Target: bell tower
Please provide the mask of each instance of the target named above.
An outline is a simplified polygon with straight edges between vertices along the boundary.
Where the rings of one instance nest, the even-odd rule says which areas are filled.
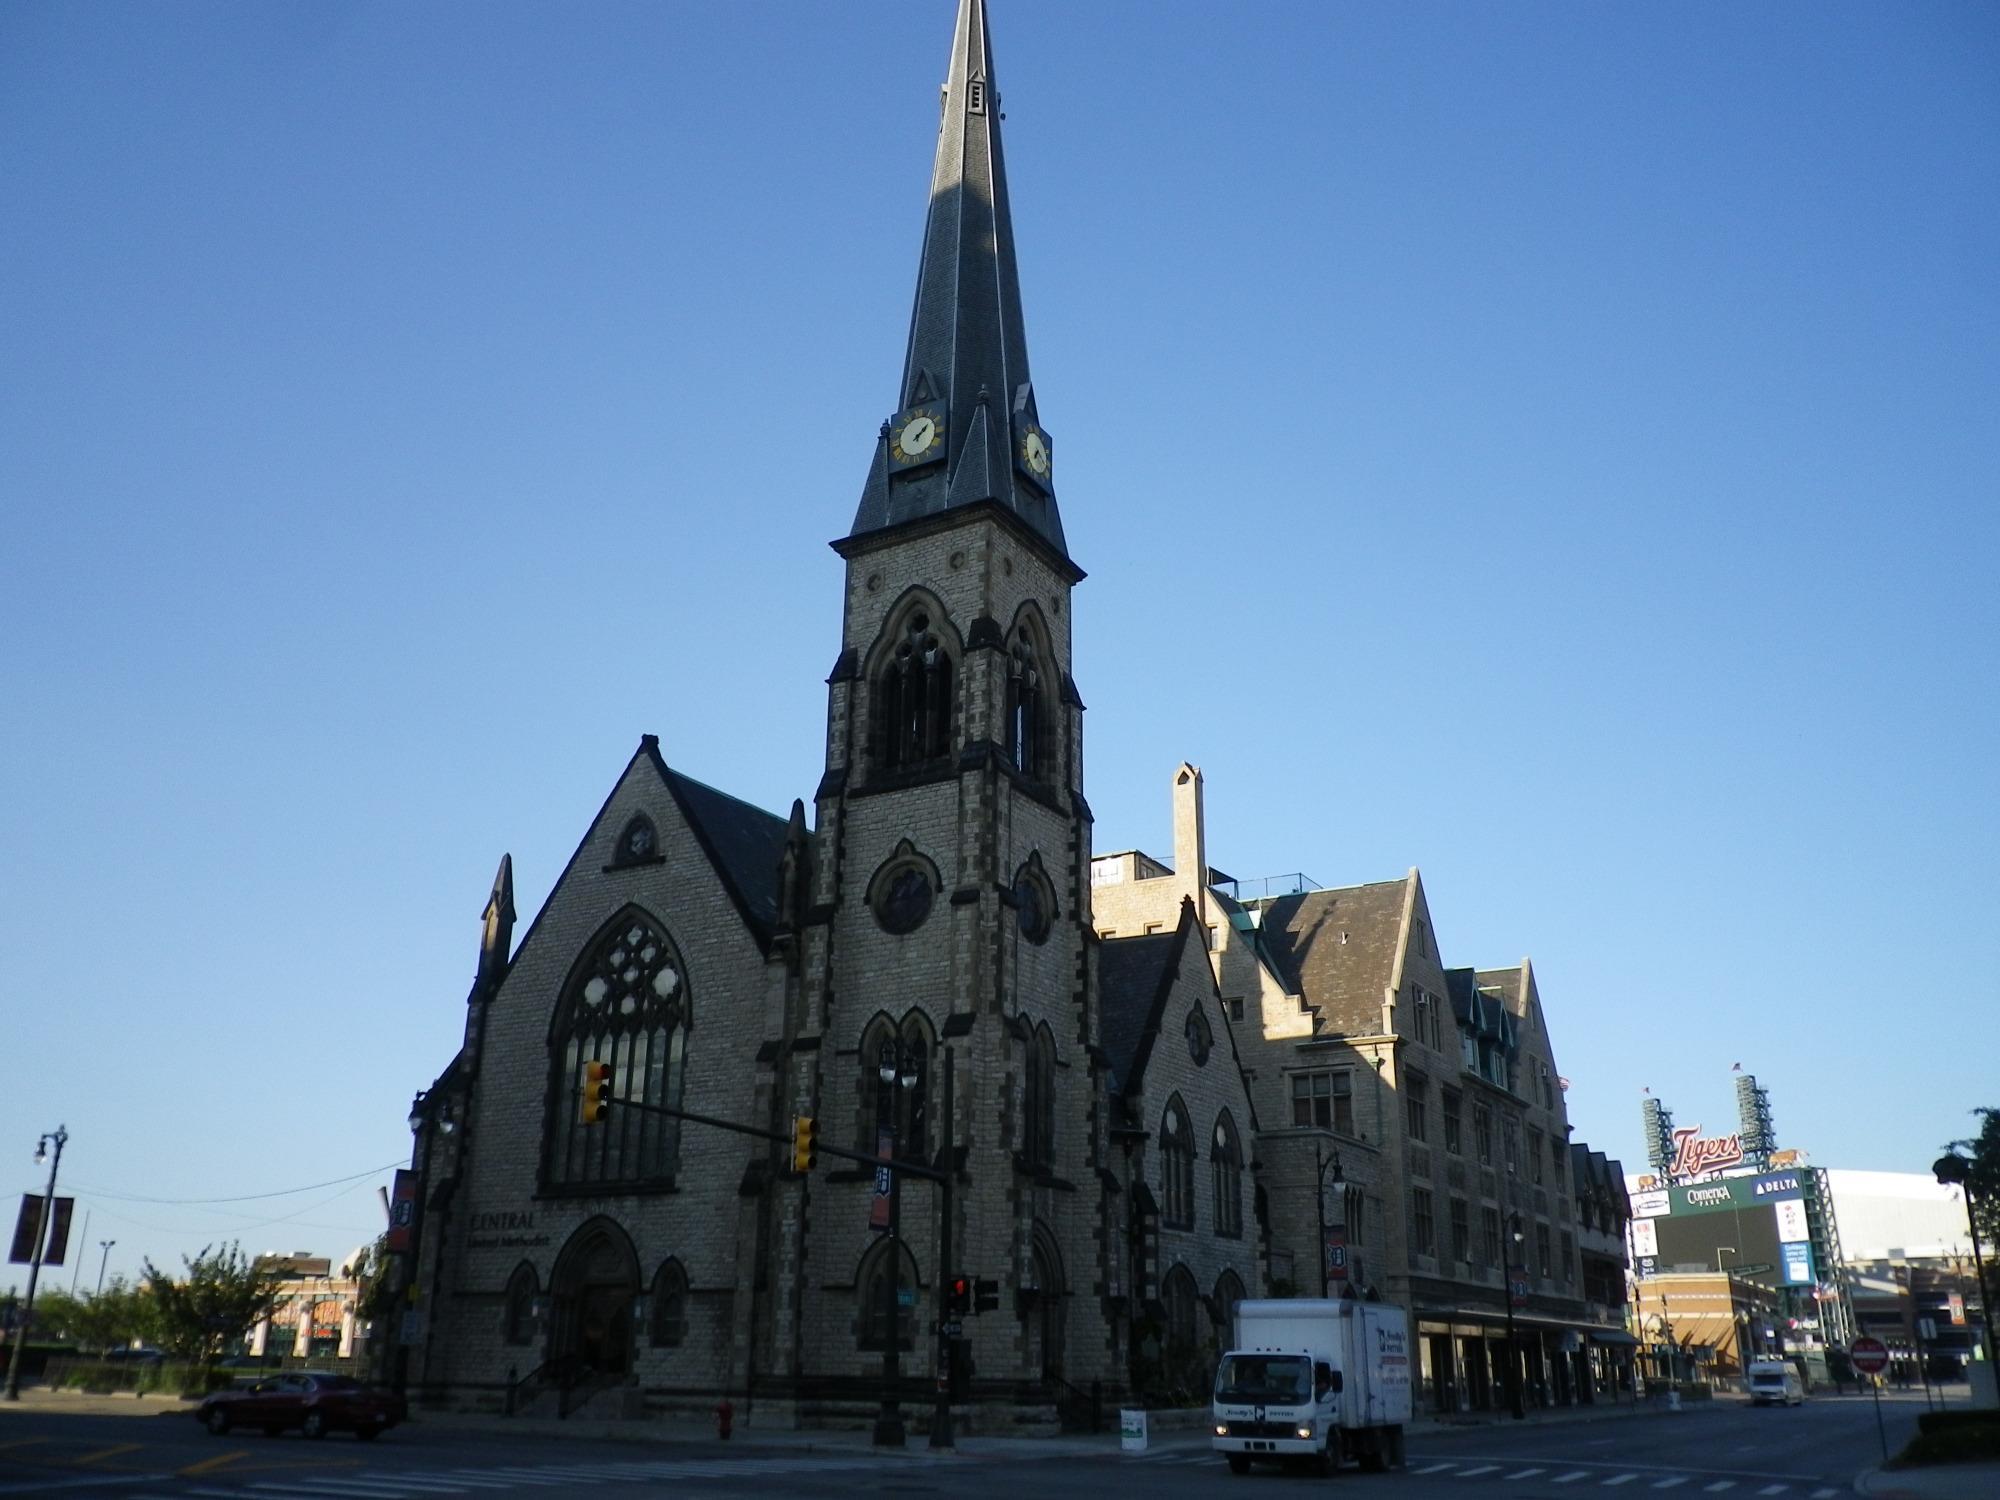
[[[951,1052],[956,1094],[950,1133],[964,1172],[951,1233],[958,1265],[938,1266],[937,1194],[914,1179],[902,1188],[902,1286],[918,1285],[912,1327],[943,1317],[942,1284],[954,1272],[998,1279],[1007,1316],[967,1322],[980,1378],[1033,1378],[1055,1367],[1089,1378],[1096,1356],[1064,1347],[1075,1306],[1094,1296],[1098,1200],[1090,1135],[1095,1006],[1088,953],[1091,816],[1082,794],[1082,704],[1072,676],[1070,591],[1085,576],[1069,557],[1058,507],[1053,452],[1030,377],[1000,136],[1000,102],[983,0],[960,0],[943,91],[936,154],[902,378],[878,433],[851,531],[833,546],[846,562],[841,647],[830,678],[824,775],[817,791],[811,892],[790,1032],[817,1049],[815,1110],[825,1137],[871,1151],[891,1128],[899,1155],[932,1161],[940,1148],[944,1054]],[[813,1193],[806,1228],[812,1288],[854,1284],[857,1319],[865,1323],[868,1280],[869,1181],[830,1182]],[[882,1048],[894,1047],[919,1077],[902,1092],[877,1083]],[[930,1339],[918,1335],[903,1368],[930,1373]]]

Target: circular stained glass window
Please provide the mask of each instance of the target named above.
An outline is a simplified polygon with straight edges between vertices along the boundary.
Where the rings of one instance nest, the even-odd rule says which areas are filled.
[[[1013,892],[1017,913],[1017,921],[1021,935],[1031,943],[1040,944],[1046,941],[1050,930],[1049,901],[1039,881],[1026,869],[1017,876]]]
[[[933,901],[933,889],[925,871],[914,865],[906,865],[891,874],[878,888],[874,914],[884,930],[894,935],[904,935],[917,929],[928,917]]]

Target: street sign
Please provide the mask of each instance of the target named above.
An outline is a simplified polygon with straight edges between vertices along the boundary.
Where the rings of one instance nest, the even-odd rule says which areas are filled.
[[[1869,1335],[1855,1338],[1850,1347],[1850,1356],[1855,1369],[1865,1374],[1876,1374],[1886,1369],[1889,1363],[1889,1350],[1882,1341]]]
[[[940,1335],[948,1339],[957,1339],[963,1337],[963,1327],[962,1322],[953,1320],[939,1322],[938,1328]]]
[[[1934,1343],[1937,1337],[1935,1320],[1930,1317],[1922,1317],[1917,1320],[1917,1330],[1920,1339],[1927,1343]]]

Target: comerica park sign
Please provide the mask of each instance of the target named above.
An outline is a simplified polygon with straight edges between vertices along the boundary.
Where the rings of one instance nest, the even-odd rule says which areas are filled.
[[[1675,1152],[1668,1173],[1669,1179],[1677,1181],[1700,1176],[1741,1164],[1745,1157],[1740,1133],[1714,1138],[1700,1138],[1700,1126],[1673,1130]]]

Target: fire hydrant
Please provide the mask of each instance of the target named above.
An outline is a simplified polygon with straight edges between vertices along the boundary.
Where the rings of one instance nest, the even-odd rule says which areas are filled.
[[[715,1409],[715,1414],[719,1439],[726,1441],[730,1438],[733,1424],[734,1406],[725,1395]]]

